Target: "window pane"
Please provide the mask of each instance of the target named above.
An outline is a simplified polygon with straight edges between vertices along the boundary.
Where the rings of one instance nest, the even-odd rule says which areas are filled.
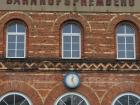
[[[127,58],[134,58],[134,52],[132,51],[127,51]]]
[[[125,51],[119,51],[118,54],[118,58],[125,58]]]
[[[5,98],[4,99],[6,103],[10,105],[14,105],[14,95],[10,95]]]
[[[16,49],[16,44],[14,43],[8,43],[8,49]]]
[[[74,95],[72,99],[72,105],[80,105],[78,104],[84,100],[82,98],[75,95]]]
[[[16,40],[16,36],[14,35],[8,35],[8,42],[15,42]]]
[[[119,101],[115,102],[115,104],[113,105],[122,105],[118,102]]]
[[[79,48],[79,44],[72,44],[72,50],[81,50]]]
[[[63,53],[64,57],[71,57],[71,51],[64,51],[64,55]]]
[[[118,36],[118,43],[125,43],[125,37],[122,37]]]
[[[8,57],[15,57],[15,50],[8,50]]]
[[[28,105],[30,104],[26,101],[23,101],[25,102],[20,105]],[[17,105],[18,105],[18,104],[17,103]]]
[[[61,101],[60,101],[56,104],[59,105],[66,105]]]
[[[139,101],[140,101],[138,98],[131,95],[129,95],[129,105],[134,105]],[[137,105],[139,105],[138,103]]]
[[[21,23],[17,23],[17,32],[25,32],[25,26]]]
[[[18,50],[17,53],[17,57],[24,57],[24,50]]]
[[[133,44],[126,44],[126,50],[130,50],[134,51],[134,47]]]
[[[17,49],[24,49],[24,43],[17,43]]]
[[[16,32],[16,23],[11,23],[13,24],[9,24],[8,27],[8,32]]]
[[[126,25],[126,33],[129,34],[134,34],[135,33],[133,28],[129,25]]]
[[[84,100],[80,105],[87,105]]]
[[[8,105],[3,101],[2,102],[1,100],[0,105]]]
[[[67,105],[72,105],[71,102],[71,98],[68,94],[68,96],[62,98],[62,101]]]
[[[71,44],[64,44],[64,50],[71,50]]]
[[[79,44],[79,40],[80,36],[72,36],[72,42],[78,42]]]
[[[119,25],[117,29],[117,33],[122,34],[126,33],[125,32],[125,26],[123,25]]]
[[[21,103],[22,102],[26,99],[18,95],[15,95],[15,103],[16,105],[20,105]]]
[[[71,36],[65,36],[63,37],[64,43],[67,42],[71,42]]]
[[[121,50],[125,50],[125,44],[118,44],[118,50],[120,51]]]
[[[24,42],[24,35],[18,35],[17,38],[17,42]]]
[[[128,105],[128,95],[124,95],[126,96],[122,96],[119,100],[122,104],[123,105]]]
[[[80,57],[79,52],[80,51],[72,51],[72,57]]]
[[[78,25],[74,24],[72,24],[72,33],[80,33],[80,29]]]
[[[134,43],[133,38],[134,37],[126,37],[126,43]]]
[[[63,33],[71,33],[71,24],[68,24],[64,25],[63,29]]]

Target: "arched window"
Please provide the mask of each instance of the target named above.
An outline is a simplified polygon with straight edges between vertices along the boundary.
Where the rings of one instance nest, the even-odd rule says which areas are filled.
[[[26,50],[25,52],[26,46],[26,28],[24,23],[20,21],[12,21],[14,22],[10,22],[7,26],[6,31],[6,58],[25,58],[25,54]]]
[[[122,94],[115,99],[112,104],[113,105],[140,105],[140,96],[134,95],[136,94],[128,93],[124,93],[126,94]]]
[[[86,98],[83,96],[77,93],[67,93],[59,97],[56,101],[54,105],[90,105]]]
[[[10,92],[12,93],[9,93],[3,96],[1,96],[0,101],[0,105],[32,105],[31,101],[28,99],[28,97],[20,93],[14,92]]]
[[[116,34],[117,38],[117,59],[134,59],[136,58],[135,49],[135,29],[131,24],[127,23],[122,23],[118,25],[116,32],[117,36]]]
[[[80,59],[81,57],[81,30],[79,24],[78,24],[74,22],[70,22],[65,24],[64,25],[62,31],[62,58],[65,59]]]

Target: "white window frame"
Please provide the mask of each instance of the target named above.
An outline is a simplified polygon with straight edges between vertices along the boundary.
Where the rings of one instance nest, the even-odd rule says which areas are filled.
[[[87,98],[80,94],[75,92],[69,92],[67,93],[66,93],[57,98],[54,104],[55,105],[57,105],[60,100],[64,97],[70,95],[75,95],[80,97],[84,100],[87,105],[91,105],[90,104],[87,99]]]
[[[6,58],[25,58],[26,56],[26,25],[25,27],[24,23],[15,21],[11,22],[16,24],[16,32],[8,32],[8,29],[7,31],[9,24],[7,25],[6,34]],[[15,49],[10,49],[12,50],[16,50],[15,55],[17,56],[13,57],[8,56],[8,52],[9,48],[8,50],[8,45],[9,41],[8,43],[8,38],[11,34],[12,35],[16,36],[16,42],[14,42],[16,47]],[[17,54],[17,36],[19,35],[23,35],[24,37],[24,56],[22,57],[18,57]],[[23,24],[25,28],[25,32],[17,32],[17,25],[18,23],[22,23]]]
[[[5,98],[10,95],[18,95],[24,98],[25,98],[25,100],[30,104],[28,105],[33,105],[31,101],[28,96],[25,95],[19,92],[10,92],[0,97],[0,102]]]
[[[130,92],[127,93],[123,93],[118,96],[113,100],[112,105],[115,105],[115,103],[117,102],[118,99],[121,98],[122,96],[129,95],[133,96],[137,98],[140,99],[140,96],[137,95]],[[138,102],[140,102],[139,100]],[[129,100],[128,100],[129,101]],[[128,102],[129,103],[129,102]],[[137,104],[136,105],[137,105]]]
[[[69,33],[64,33],[63,30],[65,26],[65,23],[62,30],[62,59],[81,59],[81,28],[79,26],[80,32],[80,33],[72,33],[72,25],[77,23],[71,22],[69,23],[67,23],[71,25],[71,30],[70,28],[71,32]],[[71,38],[71,57],[64,57],[64,51],[67,51],[65,50],[64,49],[64,37],[66,36],[70,36]],[[78,36],[79,38],[79,50],[72,50],[72,37],[74,36]],[[72,51],[79,51],[79,57],[72,57]],[[69,50],[68,49],[68,51],[69,51]]]
[[[124,24],[125,24],[125,30],[124,29],[125,33],[123,34],[117,33],[117,30],[116,33],[116,38],[117,52],[117,59],[121,60],[125,59],[123,60],[131,60],[132,59],[132,60],[136,59],[136,48],[135,37],[136,33],[135,32],[135,28],[131,25],[127,23],[121,23]],[[134,58],[131,58],[126,57],[126,52],[127,54],[126,47],[126,43],[127,45],[126,40],[126,38],[129,36],[133,37],[133,41],[134,53]],[[120,36],[125,37],[125,44],[124,42],[125,46],[125,50],[124,48],[125,56],[124,58],[120,58],[118,55],[119,50],[118,49],[118,37]],[[134,30],[134,34],[132,34],[126,33],[126,28],[127,26],[126,25],[130,25],[133,29]],[[120,24],[117,28],[121,25],[121,24]]]

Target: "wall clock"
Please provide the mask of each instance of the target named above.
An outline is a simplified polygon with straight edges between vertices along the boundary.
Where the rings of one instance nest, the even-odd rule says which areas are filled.
[[[68,72],[64,77],[64,85],[69,88],[74,89],[72,88],[77,88],[80,84],[80,79],[79,75],[75,72]]]

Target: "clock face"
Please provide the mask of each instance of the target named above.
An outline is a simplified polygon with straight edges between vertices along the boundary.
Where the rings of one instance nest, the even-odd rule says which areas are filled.
[[[64,83],[66,87],[71,88],[75,88],[79,86],[80,84],[80,79],[78,74],[74,72],[69,72],[71,73],[66,74],[64,78]]]

